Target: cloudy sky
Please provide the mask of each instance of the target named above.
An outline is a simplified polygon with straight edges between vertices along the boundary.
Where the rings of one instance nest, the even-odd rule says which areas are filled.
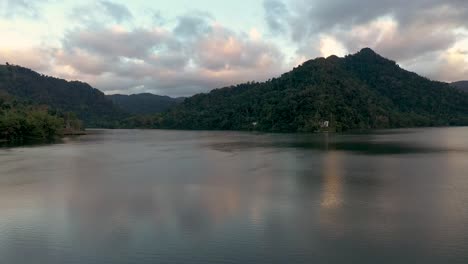
[[[234,1],[204,0],[134,0],[130,1],[116,0],[89,1],[61,0],[0,0],[0,61],[25,66],[45,74],[72,80],[82,80],[107,93],[136,93],[147,92],[175,96],[186,96],[231,84],[254,80],[260,81],[276,76],[309,59],[334,54],[341,56],[358,51],[364,47],[371,47],[382,55],[397,61],[402,66],[432,79],[447,81],[468,79],[468,0],[462,0],[238,0]]]

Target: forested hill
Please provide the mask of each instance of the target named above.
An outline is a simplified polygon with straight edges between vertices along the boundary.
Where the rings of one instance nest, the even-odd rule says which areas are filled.
[[[185,99],[144,94],[129,96],[121,95],[107,96],[83,82],[71,82],[39,74],[31,70],[17,66],[7,65],[0,65],[0,92],[14,97],[20,104],[28,106],[21,108],[21,114],[27,117],[32,105],[49,105],[47,112],[74,113],[89,127],[141,127],[185,129],[232,130],[254,130],[280,132],[308,132],[321,130],[340,131],[355,129],[386,128],[424,126],[468,125],[468,94],[454,88],[449,84],[430,80],[400,68],[395,62],[384,58],[367,48],[355,54],[341,58],[334,56],[311,60],[277,78],[262,83],[254,82],[213,90],[209,93],[196,95]],[[155,115],[149,114],[166,111]]]
[[[48,106],[40,105],[29,105],[18,101],[4,92],[0,90],[0,147],[4,141],[13,142],[22,142],[26,140],[49,140],[65,134],[69,135],[82,133],[82,123],[71,113],[63,113],[55,111],[51,111]]]
[[[42,75],[29,69],[18,66],[6,65],[0,65],[0,90],[28,103],[49,105],[52,108],[65,112],[73,112],[84,122],[87,127],[110,127],[115,126],[119,119],[123,116],[123,112],[116,107],[102,92],[85,83],[74,81],[71,82],[64,80]]]
[[[460,82],[455,82],[451,83],[452,86],[462,91],[467,92],[468,92],[468,81],[458,81]]]
[[[166,111],[170,108],[182,102],[186,98],[174,98],[166,96],[161,96],[148,93],[141,93],[143,94],[123,95],[119,94],[111,95],[106,96],[110,99],[118,106],[126,112],[133,114],[140,115],[145,115],[159,113]]]
[[[189,98],[166,114],[157,117],[153,127],[186,129],[255,130],[289,132],[326,130],[335,131],[354,129],[457,125],[468,125],[468,95],[453,88],[448,84],[430,80],[400,68],[395,62],[384,58],[367,47],[356,54],[341,58],[334,56],[311,60],[278,78],[260,83],[248,83],[214,90],[207,94],[199,94]]]

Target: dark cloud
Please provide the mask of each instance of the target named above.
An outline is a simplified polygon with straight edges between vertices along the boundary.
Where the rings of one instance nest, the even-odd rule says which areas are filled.
[[[364,47],[371,47],[383,55],[409,65],[415,65],[414,60],[435,56],[441,57],[458,42],[456,29],[463,28],[467,29],[468,13],[468,0],[416,0],[412,1],[404,0],[356,0],[352,1],[344,0],[293,0],[286,2],[280,2],[280,0],[264,0],[266,22],[272,33],[278,33],[280,28],[282,33],[281,37],[287,37],[297,48],[297,56],[303,56],[320,55],[321,42],[324,38],[331,37],[350,52],[354,52]],[[433,69],[441,68],[439,64],[428,62]],[[432,73],[432,77],[441,78],[440,74]],[[443,64],[443,59],[437,62]]]
[[[378,1],[370,0],[356,0],[352,1],[344,0],[329,0],[325,1],[313,0],[295,0],[289,8],[294,14],[294,17],[290,23],[294,24],[302,22],[307,25],[305,32],[301,32],[305,36],[329,30],[335,28],[349,28],[356,25],[365,24],[374,20],[377,18],[388,15],[394,17],[403,26],[409,25],[419,20],[428,20],[430,14],[430,21],[446,24],[449,23],[455,23],[459,24],[467,20],[468,4],[465,0],[417,0],[413,1],[401,0],[382,0]],[[288,11],[284,14],[288,15]],[[281,16],[281,13],[276,14]]]
[[[274,21],[283,21],[282,25],[288,25],[290,33],[294,40],[301,41],[312,36],[322,33],[337,30],[349,30],[353,27],[367,24],[379,18],[386,16],[394,18],[398,23],[400,28],[412,27],[419,25],[435,25],[449,29],[453,29],[456,26],[465,26],[468,19],[468,2],[461,0],[448,0],[444,1],[436,0],[417,0],[413,1],[401,0],[383,0],[379,1],[369,0],[357,0],[353,1],[343,0],[330,0],[324,1],[314,0],[310,1],[302,0],[293,0],[289,6],[287,6],[279,0],[266,0],[264,3],[266,15],[266,19],[272,31],[277,31],[277,23]],[[273,18],[273,23],[270,22]]]

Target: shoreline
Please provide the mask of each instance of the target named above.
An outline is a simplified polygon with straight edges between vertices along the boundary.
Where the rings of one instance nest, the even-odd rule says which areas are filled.
[[[86,135],[88,134],[84,131],[79,131],[81,132],[69,132],[63,133],[63,136],[77,136]]]
[[[61,133],[62,138],[64,136],[74,136],[87,135],[86,130],[78,130],[68,129],[64,129],[62,135]]]

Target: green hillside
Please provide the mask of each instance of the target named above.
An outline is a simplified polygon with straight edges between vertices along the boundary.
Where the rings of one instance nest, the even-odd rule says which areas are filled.
[[[0,90],[28,104],[47,105],[51,108],[63,112],[73,112],[84,122],[87,127],[112,127],[124,116],[123,112],[116,107],[102,92],[85,83],[74,81],[71,82],[53,77],[42,75],[29,69],[18,66],[6,65],[0,65]]]
[[[453,88],[448,84],[429,80],[401,68],[393,61],[384,58],[367,48],[355,54],[341,58],[334,56],[307,61],[302,65],[281,76],[262,83],[247,83],[215,90],[205,94],[199,94],[189,98],[165,114],[154,117],[153,127],[159,127],[177,129],[251,130],[286,132],[306,132],[322,130],[337,131],[356,129],[387,128],[425,126],[468,125],[468,95]]]
[[[451,83],[452,86],[462,91],[467,92],[468,92],[468,81],[457,81],[459,82],[455,82]]]
[[[161,96],[148,93],[141,93],[143,94],[121,95],[122,94],[109,95],[106,97],[113,101],[115,105],[116,105],[126,112],[131,114],[138,115],[145,115],[159,113],[166,111],[171,108],[182,102],[183,102],[184,98],[174,98],[166,96]]]

